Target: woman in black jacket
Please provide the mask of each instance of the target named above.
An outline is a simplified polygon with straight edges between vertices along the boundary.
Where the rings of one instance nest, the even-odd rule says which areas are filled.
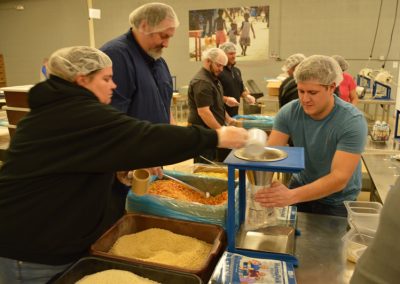
[[[224,127],[215,131],[194,126],[188,127],[154,124],[134,119],[109,106],[113,90],[116,86],[112,79],[112,62],[108,56],[94,48],[80,46],[61,49],[52,54],[48,63],[49,79],[34,86],[28,94],[30,112],[19,124],[6,155],[5,162],[0,172],[0,283],[15,283],[18,279],[25,283],[44,283],[53,276],[87,253],[89,247],[111,224],[109,199],[115,171],[123,171],[179,162],[194,157],[206,149],[217,147],[232,148],[243,147],[247,138],[247,132],[243,129]]]

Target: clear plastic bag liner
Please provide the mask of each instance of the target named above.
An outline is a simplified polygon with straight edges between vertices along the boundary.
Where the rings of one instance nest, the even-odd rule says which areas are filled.
[[[273,226],[277,224],[278,220],[279,212],[279,208],[266,208],[260,205],[258,202],[254,201],[254,196],[256,192],[265,186],[259,186],[253,185],[249,183],[246,190],[246,207],[244,229],[247,230],[254,230],[267,227],[268,226]]]
[[[220,205],[208,205],[192,202],[184,201],[162,196],[146,194],[141,196],[135,194],[134,192],[130,191],[127,196],[126,207],[127,211],[130,212],[142,213],[159,216],[204,223],[220,225],[226,229],[226,220],[227,202]],[[227,181],[201,177],[180,172],[168,171],[164,171],[167,173],[202,190],[207,191],[213,196],[221,193],[227,189]],[[152,183],[156,178],[157,177],[152,177]]]

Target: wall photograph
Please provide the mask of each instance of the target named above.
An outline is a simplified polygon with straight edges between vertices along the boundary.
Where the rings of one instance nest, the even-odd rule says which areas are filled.
[[[269,6],[253,6],[251,7],[243,6],[232,8],[219,8],[203,10],[189,10],[189,56],[191,61],[201,61],[201,53],[208,48],[217,47],[228,40],[237,46],[237,61],[263,60],[268,58],[269,26]]]

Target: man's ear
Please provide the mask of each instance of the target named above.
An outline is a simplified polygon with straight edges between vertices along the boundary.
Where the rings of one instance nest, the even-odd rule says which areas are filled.
[[[146,20],[142,20],[140,24],[139,25],[139,31],[146,33],[148,30],[148,24]]]
[[[333,93],[335,91],[336,87],[337,87],[335,82],[333,82],[329,87],[329,88]]]

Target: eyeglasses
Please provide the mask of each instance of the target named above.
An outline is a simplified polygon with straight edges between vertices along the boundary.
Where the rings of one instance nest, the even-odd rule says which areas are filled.
[[[219,68],[221,68],[225,66],[226,65],[221,64],[217,62],[212,62],[213,64]]]

